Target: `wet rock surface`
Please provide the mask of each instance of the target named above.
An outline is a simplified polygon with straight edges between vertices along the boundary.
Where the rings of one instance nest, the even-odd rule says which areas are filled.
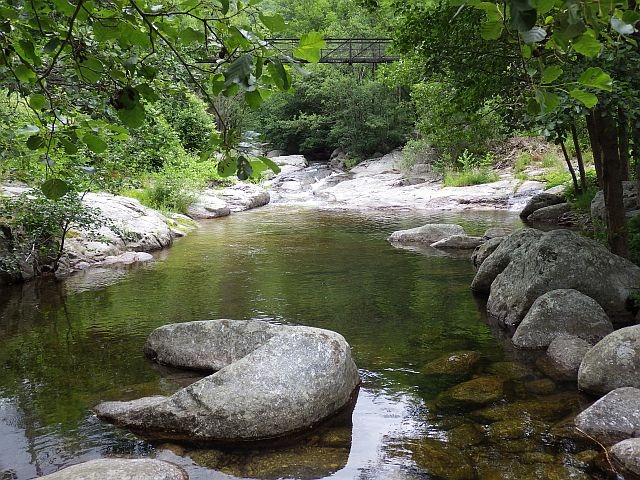
[[[613,326],[603,309],[595,300],[573,289],[558,289],[546,293],[537,298],[516,330],[512,340],[517,347],[531,349],[547,347],[558,336],[564,334],[573,335],[583,339],[590,343],[594,344],[613,331]]]
[[[39,478],[50,480],[188,480],[187,474],[180,468],[167,462],[149,459],[98,459],[65,468],[57,472]]]
[[[640,438],[634,438],[625,440],[614,445],[610,450],[611,457],[616,466],[622,470],[622,473],[632,480],[640,478]]]
[[[94,408],[100,418],[153,438],[208,441],[229,443],[258,441],[286,436],[312,427],[350,404],[359,382],[358,371],[351,357],[350,348],[342,336],[331,331],[308,327],[279,326],[257,321],[212,320],[168,325],[153,331],[145,347],[145,353],[160,362],[176,366],[217,371],[168,397],[148,397],[128,402],[105,402]]]
[[[430,245],[431,247],[440,249],[461,250],[473,250],[485,242],[484,238],[471,236],[464,235],[454,235],[435,242]]]
[[[479,352],[471,351],[458,351],[440,357],[428,363],[422,367],[421,372],[427,375],[470,375],[482,357]]]
[[[417,244],[430,245],[441,240],[454,236],[465,236],[464,228],[459,225],[449,224],[429,224],[411,229],[393,232],[388,239],[390,243],[409,244]]]
[[[593,347],[585,356],[580,367],[578,378],[579,387],[586,391],[603,394],[620,387],[633,387],[640,388],[640,325],[635,325],[617,330],[604,338]]]
[[[640,283],[640,268],[625,259],[612,254],[603,246],[594,241],[567,230],[554,230],[540,235],[538,239],[533,238],[527,247],[514,250],[509,256],[509,263],[490,285],[490,294],[487,305],[487,313],[498,322],[507,326],[514,326],[518,325],[534,302],[542,295],[553,290],[570,288],[576,290],[594,299],[604,310],[612,321],[627,321],[634,316],[629,307],[628,299],[631,293]],[[502,250],[512,236],[506,238],[500,246],[482,265],[474,279],[474,284],[486,277],[480,273],[489,268],[491,260]],[[483,281],[481,285],[485,286],[487,282]]]
[[[447,478],[453,480],[473,480],[475,477],[475,471],[464,454],[458,449],[452,445],[432,439],[425,439],[418,443],[408,447],[413,453],[413,458],[419,468],[436,477]]]
[[[219,197],[216,190],[210,189],[206,189],[199,194],[195,202],[190,205],[187,210],[187,214],[192,218],[197,219],[207,219],[216,218],[229,215],[231,211],[227,203]]]
[[[575,422],[577,427],[603,444],[609,446],[629,438],[638,437],[640,433],[640,389],[631,387],[625,387],[611,391],[577,416]]]

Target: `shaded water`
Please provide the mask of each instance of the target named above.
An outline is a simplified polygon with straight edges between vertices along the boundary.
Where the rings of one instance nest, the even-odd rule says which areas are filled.
[[[470,234],[480,234],[489,226],[518,225],[517,217],[504,213],[432,214],[360,214],[271,207],[208,222],[147,265],[123,270],[91,270],[58,283],[33,283],[0,291],[0,478],[30,479],[81,461],[104,456],[152,456],[183,465],[193,479],[256,478],[416,479],[423,478],[591,478],[589,446],[572,440],[571,433],[555,424],[577,409],[581,401],[574,386],[548,380],[533,367],[511,362],[510,354],[482,318],[481,309],[468,290],[474,272],[468,259],[394,249],[384,240],[391,231],[431,222],[461,222]],[[143,358],[142,347],[147,335],[158,326],[168,323],[215,318],[250,319],[315,326],[339,331],[351,345],[364,382],[351,421],[334,422],[288,448],[249,451],[191,450],[185,446],[152,444],[95,419],[90,408],[102,400],[130,399],[145,395],[169,394],[192,379],[161,370]],[[471,376],[420,373],[426,363],[459,350],[479,352],[481,358],[472,374],[496,379],[503,388],[484,411],[479,403],[450,404],[442,393]]]

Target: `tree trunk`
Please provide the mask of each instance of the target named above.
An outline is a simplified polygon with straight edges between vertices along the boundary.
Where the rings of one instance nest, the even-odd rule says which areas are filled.
[[[634,166],[635,178],[637,185],[638,192],[640,192],[640,128],[636,128],[632,127],[631,136],[632,141],[633,145],[632,150],[632,154],[634,162]],[[637,205],[640,209],[640,194],[637,197]]]
[[[592,149],[594,160],[594,165],[597,177],[597,181],[599,189],[604,189],[602,169],[602,151],[598,131],[596,127],[596,121],[594,112],[592,112],[586,116],[587,128],[589,133],[589,137]]]
[[[579,194],[580,190],[574,168],[572,164],[565,145],[561,139],[560,143],[564,157],[571,175],[573,183],[574,189],[575,194]]]
[[[625,211],[623,201],[622,174],[622,167],[619,153],[618,132],[614,119],[611,115],[607,116],[604,111],[596,110],[595,125],[602,151],[603,181],[605,202],[607,213],[608,243],[612,252],[623,257],[628,257],[628,252],[625,229]]]
[[[587,192],[587,184],[586,175],[581,148],[579,142],[577,131],[575,124],[571,124],[571,129],[572,137],[576,153],[577,161],[581,184],[582,192]]]
[[[618,107],[618,140],[621,169],[622,180],[629,180],[630,176],[629,147],[628,124],[628,118],[623,107]]]

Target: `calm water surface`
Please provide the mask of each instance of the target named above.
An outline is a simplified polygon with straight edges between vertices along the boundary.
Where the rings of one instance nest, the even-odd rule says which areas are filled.
[[[517,217],[504,213],[432,214],[365,214],[270,207],[204,223],[202,227],[145,266],[116,270],[91,270],[58,283],[36,283],[0,290],[0,479],[30,479],[82,461],[105,456],[147,456],[170,460],[183,466],[196,479],[259,478],[411,479],[432,478],[427,472],[447,478],[470,478],[447,465],[445,475],[425,463],[424,457],[446,463],[458,457],[441,448],[451,445],[464,454],[477,478],[592,478],[580,451],[589,448],[561,437],[549,437],[551,430],[578,405],[573,386],[549,381],[532,366],[510,363],[512,355],[482,319],[481,308],[468,290],[474,272],[468,259],[395,249],[385,241],[391,231],[432,222],[461,222],[470,234],[481,234],[488,226],[518,226]],[[187,446],[150,443],[97,420],[90,409],[100,401],[172,393],[191,379],[162,370],[144,359],[141,348],[150,331],[167,323],[217,318],[250,319],[322,327],[340,332],[351,345],[364,382],[351,421],[337,421],[287,448],[248,451],[194,450]],[[474,375],[500,377],[505,389],[488,413],[477,405],[452,408],[443,402],[441,393],[470,377],[421,374],[422,366],[444,355],[461,350],[478,352],[482,358]]]

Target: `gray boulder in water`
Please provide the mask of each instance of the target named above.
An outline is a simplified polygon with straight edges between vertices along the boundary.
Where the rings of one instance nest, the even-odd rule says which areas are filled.
[[[352,359],[349,346],[342,336],[334,332],[317,328],[274,325],[259,321],[212,320],[168,325],[158,328],[150,335],[145,346],[145,354],[161,363],[184,368],[217,371],[168,397],[149,397],[127,402],[105,402],[94,408],[99,418],[152,438],[238,443],[278,438],[306,430],[351,404],[360,381],[357,368]]]
[[[578,377],[578,384],[581,389],[594,393],[603,394],[620,387],[633,387],[640,388],[640,324],[620,329],[608,335],[596,344],[586,355],[581,364]]]
[[[547,192],[541,192],[530,199],[525,208],[521,211],[520,216],[522,219],[526,219],[537,210],[554,205],[560,204],[566,202],[563,196],[554,194]]]
[[[389,236],[388,241],[392,243],[405,244],[420,244],[429,245],[452,236],[457,235],[464,236],[465,234],[463,227],[455,224],[427,224],[422,226],[411,229],[395,231]]]
[[[631,293],[637,289],[640,284],[640,268],[624,258],[614,255],[599,243],[567,230],[554,230],[540,235],[538,239],[533,239],[527,246],[518,248],[509,254],[510,262],[495,279],[491,285],[487,308],[488,314],[506,326],[517,326],[537,298],[550,291],[558,289],[574,289],[594,299],[604,310],[613,322],[632,320],[635,313],[629,300]],[[474,285],[480,274],[498,253],[508,246],[513,235],[506,238],[494,253],[487,258],[478,271],[474,280]]]
[[[558,289],[546,293],[537,298],[516,330],[512,340],[515,345],[520,348],[533,349],[547,347],[558,336],[562,334],[574,335],[594,344],[613,331],[613,326],[601,306],[593,299],[573,289]]]
[[[68,467],[57,472],[39,478],[49,480],[187,480],[188,476],[182,469],[170,463],[152,459],[129,459],[107,458],[94,460]]]

